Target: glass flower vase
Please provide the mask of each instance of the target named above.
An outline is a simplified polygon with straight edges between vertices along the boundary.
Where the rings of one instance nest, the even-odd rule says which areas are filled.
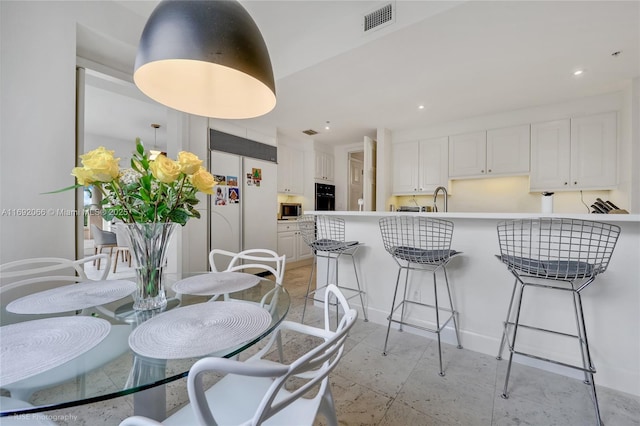
[[[129,236],[130,249],[136,263],[136,278],[137,288],[133,295],[134,301],[133,309],[141,311],[165,308],[167,301],[163,281],[163,269],[165,265],[168,246],[178,224],[174,223],[127,223],[125,227]]]

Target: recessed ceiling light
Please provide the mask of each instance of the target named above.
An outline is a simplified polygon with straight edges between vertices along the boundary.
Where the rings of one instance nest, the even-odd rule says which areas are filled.
[[[574,77],[575,76],[579,76],[583,74],[585,70],[579,69],[573,72]]]
[[[423,110],[421,109],[425,109],[425,105],[422,105],[422,104],[418,106],[418,109]]]
[[[325,130],[330,130],[330,122],[328,121],[326,121]]]

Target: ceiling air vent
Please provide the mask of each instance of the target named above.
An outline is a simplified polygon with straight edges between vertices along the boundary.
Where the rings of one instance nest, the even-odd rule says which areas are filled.
[[[363,27],[363,31],[366,32],[374,29],[378,29],[391,24],[394,22],[394,3],[389,3],[384,6],[364,15]]]
[[[311,135],[309,136],[318,134],[318,132],[314,130],[310,129],[308,129],[301,132],[305,133],[304,134],[309,135]]]

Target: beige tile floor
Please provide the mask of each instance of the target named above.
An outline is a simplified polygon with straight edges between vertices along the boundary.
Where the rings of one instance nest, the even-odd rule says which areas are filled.
[[[330,378],[340,425],[463,425],[467,426],[502,425],[571,426],[596,424],[588,387],[578,380],[517,364],[513,367],[509,400],[501,399],[506,363],[493,357],[444,344],[445,377],[439,377],[437,367],[437,344],[433,340],[403,332],[392,331],[388,356],[382,356],[382,349],[386,327],[359,319],[348,339],[344,357]],[[124,418],[133,414],[131,396],[88,405],[45,413],[56,417],[59,425],[116,425]],[[602,387],[598,388],[603,420],[607,426],[625,426],[640,425],[640,398]],[[292,297],[292,306],[288,319],[300,320],[309,271],[308,267],[287,270],[285,284]],[[185,381],[181,380],[167,385],[167,407],[171,413],[187,402]],[[321,321],[321,310],[312,306],[304,323],[312,323]],[[306,342],[294,339],[284,341],[287,346],[302,351]],[[325,419],[318,419],[316,423],[323,426]]]

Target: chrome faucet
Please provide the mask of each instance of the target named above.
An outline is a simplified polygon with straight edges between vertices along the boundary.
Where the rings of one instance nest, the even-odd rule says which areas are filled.
[[[433,209],[436,213],[438,210],[436,203],[437,199],[437,195],[439,191],[443,191],[444,195],[444,212],[448,212],[448,194],[446,188],[442,186],[440,186],[435,189],[434,194],[433,205]]]

